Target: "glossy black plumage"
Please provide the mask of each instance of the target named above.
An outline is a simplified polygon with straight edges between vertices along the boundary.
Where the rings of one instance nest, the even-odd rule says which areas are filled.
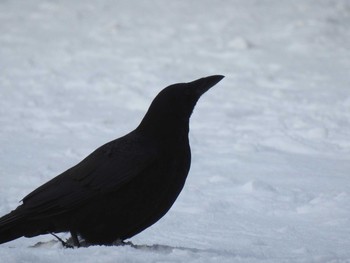
[[[23,236],[28,237],[49,233],[71,232],[75,246],[79,246],[78,235],[90,244],[110,244],[117,240],[123,240],[137,234],[157,221],[170,209],[183,187],[190,168],[191,156],[188,138],[190,116],[195,105],[200,96],[221,80],[223,76],[215,75],[187,83],[174,84],[164,89],[156,96],[140,124],[135,130],[124,136],[108,143],[100,147],[75,166],[69,169],[38,188],[25,197],[22,204],[10,213],[0,218],[0,244]]]

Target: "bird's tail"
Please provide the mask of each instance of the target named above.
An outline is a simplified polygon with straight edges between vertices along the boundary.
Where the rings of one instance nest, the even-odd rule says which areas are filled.
[[[24,217],[19,212],[15,210],[10,213],[0,218],[0,244],[5,243],[23,236],[25,235],[25,232],[26,226]]]

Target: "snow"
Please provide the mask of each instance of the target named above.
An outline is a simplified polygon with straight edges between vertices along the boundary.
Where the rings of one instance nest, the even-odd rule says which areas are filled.
[[[105,247],[101,246],[77,249],[64,249],[48,235],[29,239],[23,238],[0,245],[0,262],[272,262],[350,262],[350,175],[350,90],[349,83],[350,61],[350,2],[346,0],[300,0],[288,1],[272,0],[260,1],[254,0],[136,1],[71,1],[15,0],[0,2],[0,216],[15,208],[23,197],[41,184],[75,164],[100,145],[124,134],[136,127],[154,96],[165,86],[213,74],[222,74],[227,77],[201,98],[192,116],[190,136],[193,160],[186,186],[171,210],[156,224],[131,239],[136,246]],[[45,242],[40,247],[33,247],[37,242]]]

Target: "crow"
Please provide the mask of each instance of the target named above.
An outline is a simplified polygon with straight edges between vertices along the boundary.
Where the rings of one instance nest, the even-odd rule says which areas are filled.
[[[184,186],[191,165],[191,154],[188,135],[189,131],[189,119],[200,96],[225,77],[221,75],[213,75],[190,82],[174,84],[165,88],[156,96],[138,127],[129,133],[98,148],[79,163],[36,189],[25,197],[22,204],[8,214],[0,218],[0,244],[22,237],[32,237],[44,234],[51,234],[58,238],[65,246],[79,247],[83,241],[90,245],[112,245],[117,239],[121,242],[139,233],[153,224],[166,214],[173,204]],[[66,243],[55,234],[62,232],[70,232],[72,246]]]

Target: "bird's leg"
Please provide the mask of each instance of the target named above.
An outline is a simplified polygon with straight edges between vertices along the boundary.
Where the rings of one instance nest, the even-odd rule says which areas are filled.
[[[74,246],[79,248],[81,245],[78,238],[77,233],[74,231],[70,231],[71,236],[72,238],[73,244]]]
[[[51,233],[48,233],[52,235],[56,238],[62,243],[63,247],[68,248],[73,248],[75,247],[68,244],[68,243],[64,241],[59,237],[55,234],[50,232]]]

